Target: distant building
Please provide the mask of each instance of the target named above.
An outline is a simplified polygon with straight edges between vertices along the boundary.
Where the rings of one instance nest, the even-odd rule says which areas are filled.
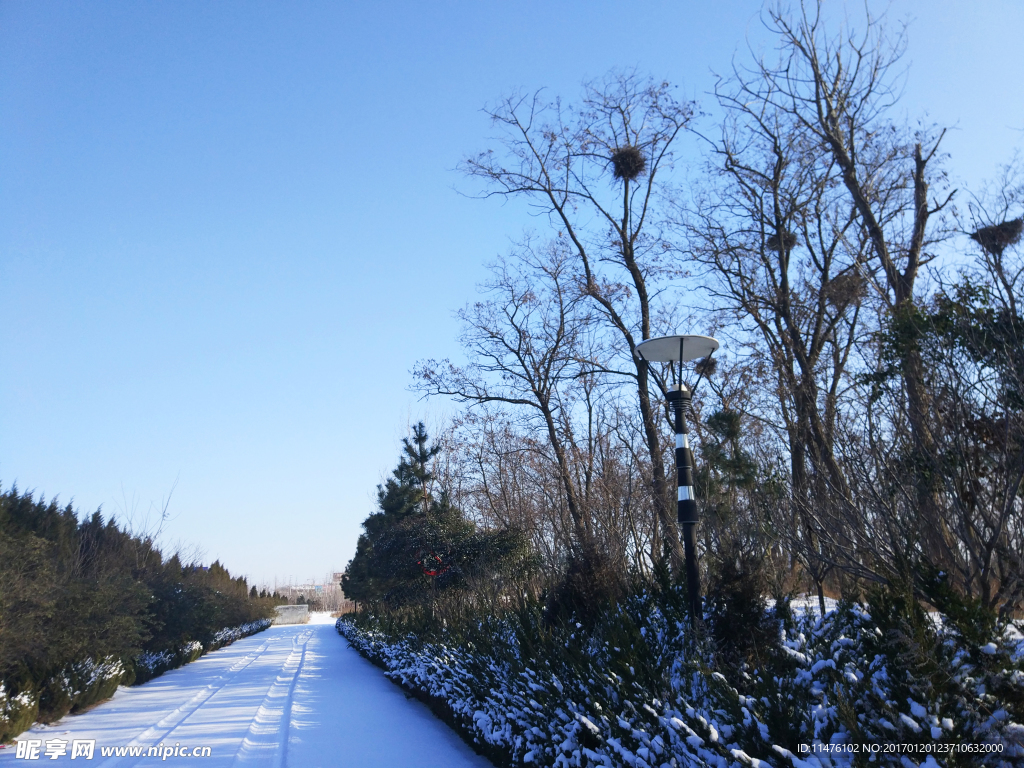
[[[326,611],[333,613],[347,613],[355,610],[355,604],[346,598],[341,587],[341,582],[344,572],[336,572],[324,578],[324,583],[317,584],[311,581],[303,584],[292,584],[282,585],[275,583],[273,587],[267,586],[268,593],[275,592],[288,601],[290,605],[305,604],[310,606],[311,610]]]

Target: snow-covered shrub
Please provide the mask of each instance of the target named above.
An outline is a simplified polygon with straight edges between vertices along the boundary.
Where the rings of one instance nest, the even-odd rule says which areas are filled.
[[[658,766],[682,760],[704,764],[740,765],[742,758],[733,755],[725,740],[732,730],[719,724],[720,714],[692,706],[682,692],[693,688],[693,672],[687,664],[659,666],[670,636],[679,642],[680,653],[688,643],[683,627],[667,623],[661,615],[640,616],[647,607],[638,599],[609,616],[602,633],[556,632],[534,644],[525,643],[513,621],[481,621],[479,638],[487,647],[482,650],[471,640],[460,646],[421,642],[413,637],[391,639],[372,627],[372,621],[339,620],[338,628],[356,648],[385,667],[392,679],[447,703],[454,717],[479,745],[500,749],[508,765],[615,766]],[[676,682],[677,692],[654,685],[654,679]],[[706,686],[698,671],[697,689],[703,691]]]
[[[29,692],[23,692],[16,695],[10,694],[2,683],[0,683],[0,744],[7,743],[15,736],[31,726],[35,720],[38,713],[38,696]]]
[[[191,662],[206,653],[268,628],[272,622],[268,619],[261,619],[237,627],[225,628],[218,632],[208,647],[197,641],[187,642],[175,651],[145,652],[136,657],[128,667],[117,656],[109,656],[97,661],[90,658],[71,664],[45,681],[39,694],[28,692],[10,696],[0,683],[0,743],[6,742],[29,727],[38,719],[43,722],[54,722],[70,712],[73,713],[112,696],[120,684],[143,683],[167,671]]]
[[[966,647],[957,633],[889,597],[876,594],[868,605],[842,604],[823,619],[777,611],[778,643],[757,665],[726,666],[716,659],[714,649],[692,637],[682,609],[683,596],[674,590],[633,595],[608,612],[594,627],[544,625],[540,610],[481,620],[472,627],[420,637],[384,631],[385,624],[369,615],[339,618],[337,628],[358,651],[385,668],[390,678],[444,706],[462,732],[506,765],[609,766],[823,766],[851,764],[850,750],[895,742],[920,751],[909,754],[859,752],[864,764],[890,765],[1012,765],[1022,759],[1020,702],[1024,691],[1024,643],[1013,625],[1000,625],[985,647]],[[962,744],[988,744],[1000,753],[934,753],[935,748],[950,750]]]
[[[235,627],[226,627],[217,632],[205,647],[201,642],[194,640],[184,643],[179,649],[154,652],[143,652],[134,659],[135,677],[136,684],[140,684],[156,677],[169,670],[177,668],[196,660],[204,654],[228,645],[238,640],[267,629],[272,623],[270,619],[261,619]]]
[[[131,679],[130,673],[119,658],[111,655],[98,661],[89,658],[69,665],[44,683],[41,693],[39,707],[39,718],[44,722],[52,722],[58,720],[69,712],[77,711],[97,702],[110,697],[121,683]]]
[[[136,683],[140,684],[148,681],[162,674],[168,670],[181,665],[177,663],[178,655],[170,651],[162,651],[158,652],[144,652],[135,658]]]
[[[207,646],[206,651],[207,652],[223,647],[243,638],[267,629],[272,623],[272,619],[261,619],[235,627],[226,627],[216,633],[211,641]]]
[[[182,645],[179,650],[178,654],[181,660],[181,665],[192,663],[203,655],[204,647],[200,641],[196,640],[192,640]]]

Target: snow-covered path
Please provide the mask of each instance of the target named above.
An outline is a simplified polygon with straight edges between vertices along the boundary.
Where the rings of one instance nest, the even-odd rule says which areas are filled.
[[[139,687],[119,689],[113,699],[84,714],[66,717],[52,726],[35,728],[18,736],[19,740],[41,739],[39,757],[46,765],[149,766],[189,763],[208,767],[258,765],[304,768],[321,766],[399,768],[424,764],[458,768],[489,768],[490,763],[476,754],[422,704],[409,698],[378,669],[360,657],[335,630],[331,622],[275,627],[237,642]],[[162,746],[179,747],[179,756],[101,756],[101,747],[138,747]],[[96,739],[93,759],[71,758],[71,741]],[[68,754],[51,761],[44,752],[47,740],[67,741]],[[40,762],[17,760],[13,746],[0,750],[0,765],[27,765]],[[210,757],[180,756],[181,748],[211,747]]]

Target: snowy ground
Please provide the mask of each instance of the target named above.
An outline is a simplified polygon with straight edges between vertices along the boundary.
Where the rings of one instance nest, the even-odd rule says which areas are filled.
[[[790,600],[790,608],[794,615],[799,616],[803,616],[809,613],[816,617],[820,617],[820,613],[819,602],[817,596],[806,593],[802,593],[797,595]],[[825,597],[825,606],[826,612],[831,612],[837,608],[839,601],[830,597]],[[773,609],[776,603],[775,598],[767,598],[767,605],[769,609]]]
[[[19,736],[19,740],[41,739],[39,758],[47,765],[150,766],[186,763],[207,766],[262,765],[301,768],[324,766],[397,768],[424,763],[452,768],[488,768],[491,764],[471,750],[421,703],[411,700],[378,669],[358,655],[334,629],[334,620],[325,614],[315,615],[309,625],[277,626],[237,642],[141,686],[119,689],[113,699],[86,713],[67,717],[48,727],[38,726]],[[144,747],[161,746],[211,747],[211,757],[101,756],[101,747]],[[70,759],[71,741],[96,739],[93,759]],[[47,740],[67,741],[69,754],[52,761],[44,752]],[[18,760],[13,745],[0,750],[0,765],[27,765],[39,762]]]

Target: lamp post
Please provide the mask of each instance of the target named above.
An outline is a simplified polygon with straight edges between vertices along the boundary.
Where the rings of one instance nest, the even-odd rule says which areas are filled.
[[[694,457],[689,445],[685,414],[691,406],[693,390],[683,382],[683,362],[710,357],[720,346],[718,341],[712,337],[696,335],[673,335],[646,340],[636,347],[637,354],[648,363],[655,362],[669,362],[673,380],[673,387],[663,392],[672,411],[675,436],[675,455],[677,479],[677,519],[682,528],[682,533],[691,622],[696,629],[702,618],[699,576],[696,554],[696,527],[698,516],[693,485]]]

